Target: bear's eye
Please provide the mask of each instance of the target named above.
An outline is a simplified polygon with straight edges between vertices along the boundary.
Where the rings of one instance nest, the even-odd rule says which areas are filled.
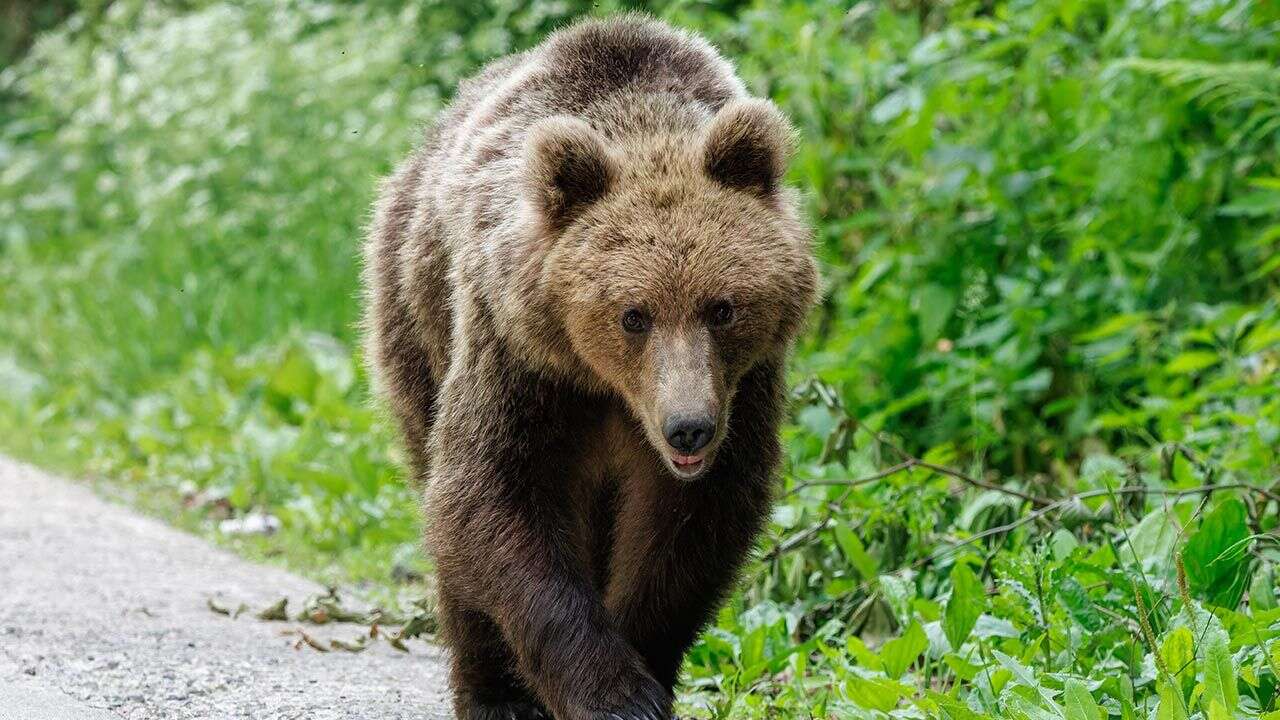
[[[733,306],[727,301],[719,301],[712,304],[708,310],[708,318],[711,325],[716,326],[723,326],[727,325],[733,321],[735,315]]]
[[[649,321],[644,312],[636,308],[629,308],[622,314],[621,321],[623,329],[629,333],[636,334],[643,333],[648,329]]]

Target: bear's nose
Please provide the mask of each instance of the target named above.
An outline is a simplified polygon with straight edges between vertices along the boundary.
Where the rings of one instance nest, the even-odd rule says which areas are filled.
[[[714,420],[708,415],[677,413],[667,417],[663,425],[663,432],[670,446],[677,451],[686,455],[695,453],[706,446],[711,440],[715,430]]]

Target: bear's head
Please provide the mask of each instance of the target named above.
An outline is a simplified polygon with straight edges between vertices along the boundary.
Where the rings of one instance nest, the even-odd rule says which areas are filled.
[[[524,159],[526,194],[548,241],[542,276],[559,314],[557,319],[572,350],[601,385],[623,398],[674,476],[693,480],[710,467],[725,436],[737,384],[753,366],[767,359],[781,361],[814,301],[817,280],[808,227],[799,219],[794,193],[781,185],[794,134],[784,116],[767,100],[739,100],[725,105],[696,133],[638,133],[609,139],[581,119],[560,116],[541,121],[530,130]]]

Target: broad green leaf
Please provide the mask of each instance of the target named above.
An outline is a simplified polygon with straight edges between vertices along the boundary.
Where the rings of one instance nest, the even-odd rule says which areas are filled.
[[[1200,634],[1200,653],[1204,691],[1200,698],[1201,706],[1205,708],[1211,720],[1229,720],[1234,714],[1238,705],[1238,693],[1235,669],[1230,651],[1228,635],[1218,619],[1206,612],[1202,615],[1207,621],[1208,627]]]
[[[1178,536],[1178,528],[1173,514],[1162,508],[1158,508],[1142,518],[1140,522],[1128,532],[1129,545],[1133,553],[1133,557],[1145,570],[1150,570],[1155,566],[1171,566],[1174,546]]]
[[[1169,631],[1162,640],[1160,650],[1162,659],[1166,669],[1173,678],[1181,693],[1181,698],[1189,698],[1196,681],[1195,639],[1190,628],[1182,625]]]
[[[1066,680],[1063,698],[1066,720],[1102,720],[1104,716],[1100,708],[1083,682],[1075,678]]]
[[[1000,637],[1007,638],[1019,638],[1020,634],[1016,627],[1007,619],[994,617],[985,613],[978,618],[973,630],[974,636],[980,638]]]
[[[1275,323],[1259,324],[1244,340],[1242,349],[1246,352],[1258,352],[1280,342],[1280,322]],[[1280,252],[1273,259],[1273,261],[1280,260]]]
[[[1018,660],[998,650],[993,649],[992,653],[998,662],[1011,673],[1014,681],[1036,692],[1044,703],[1051,707],[1056,707],[1056,704],[1040,682],[1038,682],[1031,670]]]
[[[1126,313],[1112,316],[1096,327],[1077,335],[1076,340],[1082,343],[1092,342],[1110,337],[1131,329],[1146,322],[1148,318],[1148,313]]]
[[[972,681],[982,669],[980,666],[970,663],[955,653],[949,653],[943,657],[943,660],[959,678],[965,681]]]
[[[949,289],[937,284],[926,284],[917,291],[914,299],[920,328],[921,340],[927,344],[932,344],[940,335],[955,306],[955,293]]]
[[[879,584],[882,595],[892,611],[899,624],[904,625],[911,623],[910,601],[914,596],[914,588],[896,574],[884,574],[879,577]]]
[[[1024,695],[1020,688],[1013,687],[1002,696],[1002,701],[1008,718],[1012,720],[1062,720],[1065,716],[1062,708],[1042,694],[1042,701],[1049,706],[1047,708],[1035,702]]]
[[[1089,632],[1097,631],[1105,627],[1106,621],[1090,599],[1087,592],[1080,582],[1073,577],[1066,577],[1057,584],[1057,595],[1060,602],[1077,622]]]
[[[930,717],[937,717],[937,711],[941,710],[945,720],[982,720],[986,717],[975,712],[965,704],[945,694],[932,690],[926,689],[923,697],[917,700],[917,705]]]
[[[1272,189],[1263,189],[1246,193],[1229,204],[1221,206],[1218,210],[1219,214],[1226,216],[1239,217],[1266,217],[1280,215],[1280,193]]]
[[[872,710],[878,710],[882,712],[888,712],[894,709],[902,698],[910,694],[910,688],[894,680],[883,678],[865,678],[852,675],[845,684],[845,690],[851,700],[860,706]]]
[[[1187,351],[1176,356],[1165,365],[1165,372],[1172,374],[1189,374],[1197,372],[1218,363],[1221,358],[1217,353],[1205,351]]]
[[[958,562],[951,571],[952,591],[947,603],[942,623],[944,632],[953,650],[958,651],[973,630],[986,605],[985,588],[967,565]]]
[[[1215,697],[1209,700],[1206,710],[1206,714],[1207,720],[1234,720],[1233,714],[1224,707]]]
[[[928,639],[925,632],[918,622],[913,621],[902,635],[887,642],[880,648],[879,655],[882,661],[885,673],[892,679],[898,679],[905,671],[928,647]]]
[[[878,572],[877,562],[867,553],[863,544],[856,534],[847,525],[839,524],[834,529],[834,536],[846,558],[865,580],[870,581],[876,579]]]
[[[894,91],[885,97],[871,109],[869,116],[872,121],[878,124],[890,122],[909,110],[918,110],[923,104],[924,96],[920,88],[908,86]]]
[[[846,650],[860,666],[872,670],[881,670],[883,666],[880,656],[868,649],[860,638],[850,635],[845,639]]]
[[[1239,602],[1245,588],[1246,554],[1249,530],[1246,524],[1246,509],[1239,497],[1231,497],[1222,501],[1204,517],[1199,526],[1190,536],[1182,552],[1189,586],[1192,593],[1216,605],[1233,609]]]
[[[1157,679],[1156,683],[1159,702],[1155,716],[1155,720],[1189,720],[1187,709],[1180,690],[1164,679]]]
[[[1255,616],[1260,611],[1277,609],[1276,587],[1272,568],[1268,563],[1256,569],[1249,590],[1249,599],[1250,609]]]
[[[1072,551],[1080,545],[1074,534],[1064,528],[1060,528],[1053,533],[1051,540],[1051,546],[1054,558],[1058,560],[1064,560],[1069,557]]]

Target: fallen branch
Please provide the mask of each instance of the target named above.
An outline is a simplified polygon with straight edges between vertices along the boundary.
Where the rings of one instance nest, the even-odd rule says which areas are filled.
[[[1128,486],[1111,489],[1097,489],[1077,493],[1056,501],[1052,501],[1027,515],[1014,521],[982,531],[912,563],[907,569],[918,569],[959,550],[989,537],[1006,533],[1033,522],[1051,513],[1086,499],[1110,495],[1138,494],[1142,493],[1173,497],[1196,495],[1208,495],[1221,490],[1245,490],[1254,492],[1280,503],[1280,495],[1265,488],[1244,483],[1227,483],[1183,489],[1168,489],[1143,486]],[[823,519],[801,532],[791,536],[777,544],[763,559],[770,560],[802,545],[830,525],[833,515],[830,506]],[[841,483],[830,481],[823,484],[844,484],[853,485],[856,481]],[[861,479],[867,483],[879,478],[870,477]],[[865,582],[858,590],[869,588],[870,582]]]
[[[810,487],[831,486],[839,486],[856,487],[872,483],[915,468],[920,468],[959,480],[971,486],[1009,495],[1030,503],[1037,507],[1046,507],[1054,502],[1050,499],[1041,497],[979,479],[949,467],[928,462],[909,454],[877,433],[874,436],[875,440],[891,450],[901,458],[901,462],[875,474],[855,479],[842,478],[806,480],[800,483],[784,494],[790,496]]]
[[[1017,497],[1038,507],[1045,507],[1053,502],[1049,499],[1028,494],[1018,490],[994,484],[989,482],[966,474],[952,468],[927,462],[913,456],[895,444],[884,438],[880,432],[873,435],[877,442],[888,448],[913,467],[918,467],[959,480],[969,485]]]
[[[797,493],[809,487],[828,486],[843,486],[856,487],[887,478],[910,469],[916,465],[908,460],[872,475],[855,479],[840,478],[834,479],[817,479],[801,482],[784,494],[789,496]]]
[[[1156,488],[1141,486],[1128,486],[1112,489],[1097,489],[1074,494],[1037,510],[1024,517],[1010,523],[985,530],[923,559],[910,566],[916,568],[988,537],[1011,531],[1036,520],[1054,511],[1088,498],[1112,495],[1145,493],[1165,496],[1178,497],[1202,494],[1212,494],[1214,491],[1236,489],[1253,491],[1280,502],[1280,496],[1264,488],[1243,483],[1232,483],[1228,484],[1206,485],[1181,490]]]

